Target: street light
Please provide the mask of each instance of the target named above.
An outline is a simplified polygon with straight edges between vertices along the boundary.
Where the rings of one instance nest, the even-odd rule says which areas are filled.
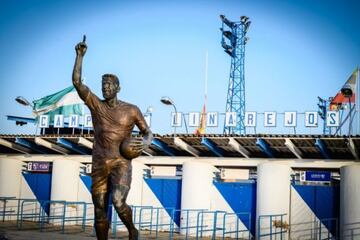
[[[18,103],[22,105],[27,106],[33,107],[33,106],[28,100],[21,96],[16,97],[15,99]]]
[[[177,111],[176,107],[174,103],[169,97],[165,96],[163,97],[162,97],[160,101],[164,104],[167,105],[172,105],[174,108],[175,113],[175,117],[177,117]],[[188,134],[188,130],[185,117],[183,114],[184,122],[187,135]],[[174,137],[176,134],[176,126],[175,124],[174,131]]]
[[[146,111],[145,116],[149,116],[149,127],[151,128],[152,117],[152,113],[154,110],[153,106],[148,106],[147,110]]]

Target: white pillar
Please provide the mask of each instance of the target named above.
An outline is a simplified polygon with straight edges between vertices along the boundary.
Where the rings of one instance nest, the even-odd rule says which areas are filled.
[[[15,159],[7,158],[3,158],[5,159],[0,159],[0,197],[14,197],[19,198],[20,194],[21,185],[22,173],[22,161],[20,161]]]
[[[74,202],[78,201],[78,190],[80,178],[79,176],[80,172],[80,163],[76,161],[69,160],[54,160],[53,163],[52,173],[51,192],[51,201],[61,201]],[[83,209],[81,205],[68,205],[66,212],[66,217],[82,215],[82,209]],[[62,204],[51,204],[50,209],[50,216],[61,215],[64,205]],[[60,220],[52,222],[55,224],[60,222]],[[70,224],[74,224],[77,222],[70,222]]]
[[[257,166],[257,195],[256,218],[256,234],[258,239],[260,237],[258,236],[259,230],[259,216],[267,215],[288,214],[283,217],[283,227],[285,224],[289,224],[289,215],[290,193],[290,180],[291,168],[288,166],[276,163],[264,163]],[[270,233],[270,218],[262,218],[260,227],[262,235]],[[280,217],[273,217],[271,221],[279,221],[276,223],[280,223]],[[270,236],[266,237],[262,237],[261,239],[270,239]],[[273,228],[273,232],[275,231],[274,222],[272,222]],[[279,239],[280,235],[272,237]],[[284,236],[283,240],[288,237]],[[276,230],[280,231],[280,227]]]
[[[188,161],[183,164],[182,173],[182,183],[181,206],[181,210],[192,209],[206,209],[210,210],[211,204],[211,193],[213,177],[216,170],[211,164],[199,162],[192,161]],[[188,226],[196,226],[198,212],[189,212],[189,218],[187,218],[187,213],[182,210],[180,223],[181,227],[186,227],[188,219]],[[197,230],[194,228],[190,228],[187,232],[193,235]],[[184,234],[186,233],[186,229],[182,229],[180,233]]]
[[[347,240],[360,239],[360,164],[355,164],[346,166],[340,168],[340,175],[341,179],[340,184],[340,239]]]
[[[80,163],[76,161],[69,160],[54,160],[53,163],[52,171],[51,194],[51,200],[77,201],[78,199],[78,183],[80,179],[79,177],[80,171]]]
[[[127,204],[135,206],[141,206],[142,204],[142,195],[144,180],[144,170],[148,168],[147,166],[143,164],[136,161],[132,160],[132,180],[129,193],[127,199]]]
[[[22,179],[22,161],[15,159],[8,158],[0,159],[0,197],[11,197],[20,198]],[[14,215],[17,211],[17,206],[16,208],[17,202],[12,200],[6,202],[6,211],[14,211]],[[0,212],[4,207],[5,201],[0,201]],[[9,220],[16,220],[16,216],[10,217],[8,216],[4,219]]]

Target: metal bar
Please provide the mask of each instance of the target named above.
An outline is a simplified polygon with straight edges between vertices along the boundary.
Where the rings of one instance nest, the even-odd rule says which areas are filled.
[[[70,151],[66,149],[48,141],[44,139],[39,137],[35,137],[34,142],[35,140],[35,143],[44,147],[52,150],[62,154],[66,155],[70,153]]]
[[[230,137],[229,140],[229,145],[238,152],[246,158],[250,158],[250,152],[245,148],[238,143],[238,141],[237,141],[232,137]]]
[[[224,155],[224,151],[218,147],[213,143],[210,139],[203,137],[201,141],[201,144],[205,146],[213,153],[217,156],[219,157],[223,157]]]
[[[284,143],[287,148],[299,159],[302,159],[302,153],[294,144],[289,138],[285,138],[285,143]]]
[[[75,144],[69,141],[64,138],[57,138],[57,143],[58,143],[67,148],[83,155],[88,155],[88,152],[85,151],[81,149]]]
[[[272,158],[274,158],[274,155],[272,150],[270,146],[265,140],[261,138],[257,138],[256,143],[262,151],[263,152],[269,157]]]
[[[248,223],[249,221],[248,225],[249,223],[248,228],[248,240],[252,239],[251,238],[251,213],[248,214],[249,218],[248,216]]]
[[[272,216],[270,216],[270,240],[272,240]]]
[[[10,120],[20,122],[32,123],[36,123],[34,118],[29,118],[23,117],[13,116],[7,115],[7,120]]]
[[[239,229],[239,220],[240,219],[236,218],[236,239],[238,239]]]
[[[8,148],[10,148],[14,150],[24,154],[28,154],[32,152],[31,150],[20,145],[4,139],[2,138],[0,138],[0,145],[2,145]]]
[[[83,137],[78,137],[77,139],[77,143],[81,145],[90,149],[93,149],[93,142],[90,141]]]
[[[315,142],[315,145],[319,150],[325,159],[330,159],[329,151],[328,150],[326,146],[326,145],[322,139],[318,138],[317,138]]]
[[[176,156],[176,155],[173,150],[168,147],[165,143],[158,139],[154,138],[153,137],[152,144],[154,145],[159,149],[167,154],[167,155],[172,156]]]
[[[359,155],[355,146],[354,142],[352,138],[349,138],[348,141],[347,145],[353,156],[356,160],[359,160]],[[360,116],[360,113],[358,113],[359,114]]]
[[[40,146],[23,138],[16,137],[15,142],[16,143],[27,148],[35,151],[42,154],[46,154],[46,151],[40,147],[38,147]]]
[[[188,144],[180,138],[179,137],[175,137],[174,140],[175,145],[179,147],[192,155],[196,157],[199,157],[200,154],[199,151],[194,148]]]

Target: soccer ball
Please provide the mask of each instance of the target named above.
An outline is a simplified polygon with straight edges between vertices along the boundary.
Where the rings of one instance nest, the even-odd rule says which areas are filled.
[[[130,146],[131,138],[128,138],[124,139],[120,146],[120,153],[124,158],[128,160],[132,160],[132,159],[136,158],[141,155],[141,151],[139,152],[133,151],[131,147]]]

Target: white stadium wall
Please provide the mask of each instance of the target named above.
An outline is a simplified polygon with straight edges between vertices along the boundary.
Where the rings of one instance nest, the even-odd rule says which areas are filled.
[[[340,233],[341,239],[346,240],[360,239],[360,164],[356,165],[351,165],[343,167],[340,170],[341,175],[340,196]]]
[[[287,228],[286,224],[291,224],[291,234],[287,230],[283,238],[308,239],[319,235],[320,230],[322,236],[333,236],[340,229],[335,229],[333,225],[322,221],[329,218],[338,218],[338,212],[331,212],[331,208],[340,208],[342,213],[341,218],[341,230],[343,234],[359,234],[357,225],[360,221],[360,214],[357,210],[360,202],[359,182],[360,170],[360,165],[348,166],[341,168],[341,186],[304,185],[291,183],[290,178],[292,171],[291,167],[284,161],[270,161],[263,159],[266,163],[258,165],[257,176],[257,181],[224,182],[215,180],[214,173],[219,172],[219,166],[229,166],[235,162],[247,163],[245,159],[222,160],[220,159],[200,161],[196,158],[170,158],[152,157],[133,160],[132,184],[128,197],[127,203],[135,207],[148,206],[142,210],[142,221],[163,224],[157,229],[165,231],[170,230],[170,223],[175,222],[175,231],[178,231],[180,226],[186,226],[186,212],[175,211],[175,209],[207,209],[206,213],[200,213],[209,227],[204,229],[203,236],[212,235],[212,223],[216,212],[217,216],[216,233],[218,237],[222,237],[223,220],[226,211],[225,222],[226,231],[233,231],[238,230],[237,238],[247,238],[250,233],[253,237],[257,233],[256,229],[259,215],[287,214],[283,219],[283,227]],[[93,225],[93,208],[90,190],[91,178],[81,173],[82,163],[90,163],[91,157],[61,156],[50,157],[30,156],[26,158],[20,157],[0,157],[0,197],[10,197],[35,199],[24,206],[24,211],[39,209],[39,202],[50,200],[61,200],[81,202],[87,203],[87,225]],[[21,173],[25,161],[53,161],[52,173]],[[182,177],[174,177],[174,168],[153,169],[149,168],[154,162],[156,166],[163,165],[167,166],[169,162],[182,167]],[[81,216],[83,206],[74,204],[68,207],[67,216]],[[199,211],[193,211],[189,216],[188,226],[196,226]],[[59,214],[55,211],[44,207],[45,214]],[[160,176],[147,177],[145,173],[151,171]],[[12,210],[16,212],[16,202],[7,201],[8,206],[14,204]],[[136,221],[139,222],[140,214],[140,207],[136,213]],[[189,228],[188,234],[195,235],[195,228]],[[228,233],[225,237],[236,237],[236,233]],[[143,223],[142,230],[150,227]],[[118,225],[117,230],[126,230]],[[263,223],[262,228],[271,227]],[[342,202],[338,205],[337,196]],[[161,175],[170,173],[166,178]],[[249,166],[240,166],[243,170]],[[246,213],[242,215],[235,215],[235,213]],[[7,217],[7,221],[15,217]],[[182,233],[186,233],[186,229],[182,229]]]
[[[20,191],[19,186],[21,186],[22,161],[17,160],[12,158],[1,158],[0,161],[0,196],[7,197],[14,197],[19,198],[20,196]]]

